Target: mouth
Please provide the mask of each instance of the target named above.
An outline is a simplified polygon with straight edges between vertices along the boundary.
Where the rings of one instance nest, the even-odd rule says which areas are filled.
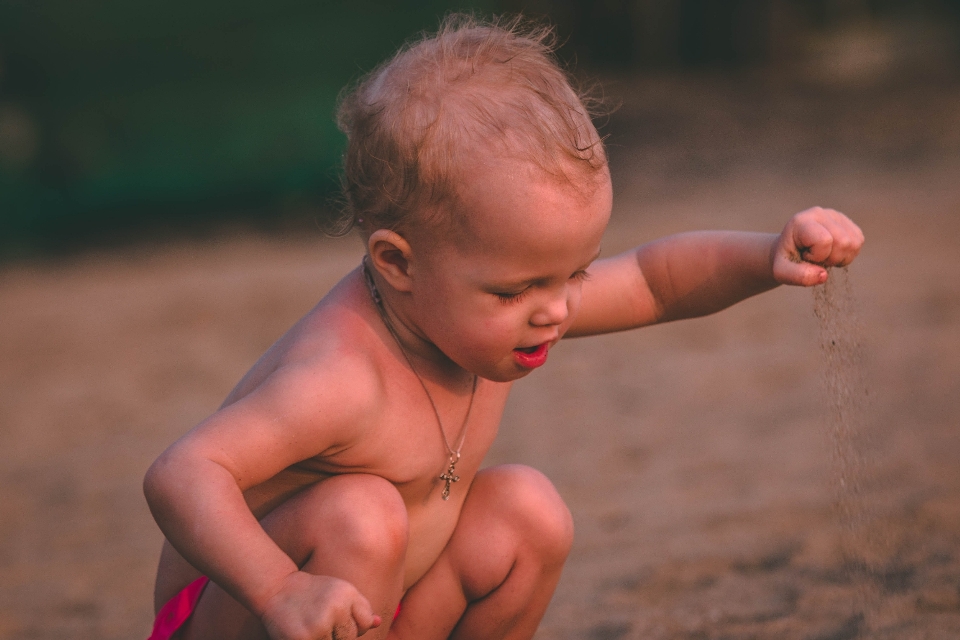
[[[536,368],[543,365],[546,361],[548,353],[548,343],[541,343],[541,344],[528,347],[516,348],[513,350],[515,361],[522,367],[530,369]]]

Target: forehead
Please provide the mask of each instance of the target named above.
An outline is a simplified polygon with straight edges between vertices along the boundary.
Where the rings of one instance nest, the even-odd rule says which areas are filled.
[[[606,166],[590,177],[570,170],[570,180],[548,174],[531,163],[497,158],[489,158],[479,161],[460,185],[450,237],[458,252],[480,258],[504,257],[525,258],[527,263],[589,261],[599,248],[599,242],[608,221],[612,204],[612,191]]]

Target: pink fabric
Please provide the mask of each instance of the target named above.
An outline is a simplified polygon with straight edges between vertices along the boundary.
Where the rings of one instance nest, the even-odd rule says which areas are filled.
[[[183,624],[187,621],[194,611],[198,600],[209,580],[205,575],[191,583],[164,605],[157,615],[151,635],[147,640],[170,640]],[[401,609],[399,602],[393,618],[394,622],[399,616]]]
[[[191,583],[164,605],[158,613],[155,622],[151,635],[147,640],[170,640],[179,628],[187,621],[194,611],[198,600],[209,580],[205,575]]]

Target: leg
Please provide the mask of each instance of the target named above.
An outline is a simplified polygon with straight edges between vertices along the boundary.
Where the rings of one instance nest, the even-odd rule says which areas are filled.
[[[518,465],[505,465],[481,471],[473,482],[453,536],[441,556],[424,577],[408,591],[403,600],[403,609],[389,636],[391,640],[439,640],[450,638],[457,640],[519,640],[532,638],[550,601],[572,543],[573,527],[569,511],[547,478],[532,468]]]
[[[398,492],[389,482],[376,476],[361,474],[348,474],[330,478],[308,488],[274,510],[261,522],[264,528],[284,551],[304,570],[312,573],[337,577],[352,582],[369,601],[383,621],[382,627],[370,631],[363,638],[375,640],[384,638],[402,592],[404,562],[407,540],[407,519],[405,506]],[[215,584],[210,583],[199,600],[196,610],[181,632],[182,640],[245,639],[266,639],[267,635],[258,619]]]

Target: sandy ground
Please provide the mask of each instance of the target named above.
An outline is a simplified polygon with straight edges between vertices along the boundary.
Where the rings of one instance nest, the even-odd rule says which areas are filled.
[[[517,384],[488,463],[525,462],[551,476],[574,513],[578,536],[562,581],[537,637],[541,640],[772,638],[960,638],[960,128],[960,91],[955,83],[833,95],[748,79],[612,82],[625,104],[609,123],[617,200],[606,255],[664,234],[698,228],[778,230],[792,212],[817,203],[844,209],[863,225],[869,244],[848,276],[859,326],[841,317],[840,325],[862,345],[859,370],[868,393],[855,417],[860,435],[838,443],[833,433],[811,291],[780,289],[713,317],[563,344],[552,352],[549,365]],[[206,241],[179,241],[0,266],[0,639],[112,639],[145,637],[151,622],[152,579],[161,538],[143,501],[139,483],[148,464],[175,438],[212,411],[256,357],[359,260],[358,241],[223,233]],[[840,488],[839,477],[859,482],[859,492]]]

